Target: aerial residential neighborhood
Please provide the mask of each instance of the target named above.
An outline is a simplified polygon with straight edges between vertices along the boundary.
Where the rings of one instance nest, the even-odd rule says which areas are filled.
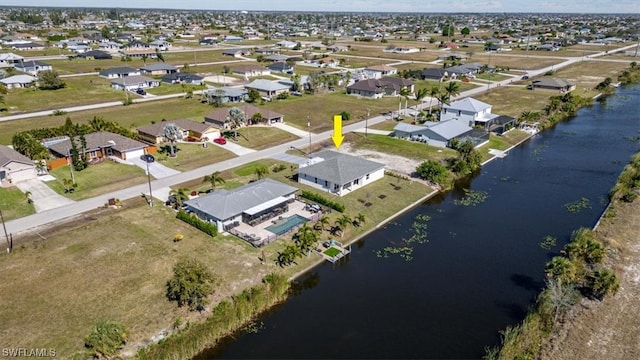
[[[595,315],[610,319],[615,309],[632,309],[638,293],[632,283],[635,245],[620,239],[638,239],[623,221],[635,222],[636,182],[626,183],[637,162],[627,160],[637,137],[629,105],[636,103],[640,76],[640,17],[635,10],[613,13],[473,12],[456,6],[440,14],[411,9],[393,0],[377,9],[312,10],[327,4],[297,4],[294,11],[237,9],[186,10],[97,7],[33,7],[29,4],[0,7],[0,215],[3,250],[0,266],[5,277],[1,292],[0,334],[4,357],[57,356],[64,358],[139,358],[312,357],[313,342],[300,340],[306,350],[294,354],[276,346],[252,345],[253,354],[233,346],[244,335],[293,339],[313,320],[331,341],[318,357],[456,358],[516,359],[524,352],[538,358],[561,358],[555,350],[590,359],[581,337],[562,337],[574,320],[576,332],[584,332],[581,321]],[[463,346],[450,345],[429,331],[446,322],[433,314],[464,317],[464,324],[441,329],[460,344],[464,329],[479,336]],[[637,344],[610,341],[607,359],[638,352]],[[282,304],[286,320],[262,319],[261,314],[275,304]],[[311,289],[327,293],[302,301],[286,301]],[[611,322],[621,333],[637,326],[635,314],[628,323]],[[623,134],[597,153],[599,136],[617,136]],[[557,347],[534,345],[562,340]],[[516,325],[520,335],[503,335]],[[616,113],[617,121],[596,121]],[[221,339],[232,345],[216,348]],[[309,308],[294,310],[303,301]]]

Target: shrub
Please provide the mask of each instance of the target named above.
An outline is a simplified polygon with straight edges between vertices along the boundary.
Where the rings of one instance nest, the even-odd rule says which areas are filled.
[[[175,217],[191,225],[205,233],[213,237],[217,236],[217,226],[214,224],[204,221],[203,221],[196,217],[189,214],[183,210],[180,210]]]
[[[188,305],[191,310],[202,310],[206,304],[205,298],[213,292],[214,277],[204,264],[194,259],[181,259],[174,267],[174,275],[167,283],[167,296],[169,300],[177,302],[179,306]]]
[[[591,274],[587,277],[587,282],[588,286],[591,291],[591,295],[601,300],[607,295],[614,294],[618,291],[620,285],[616,275],[612,270],[606,269],[597,269]]]
[[[126,342],[128,336],[125,327],[118,322],[110,320],[106,320],[97,323],[90,334],[85,339],[85,346],[90,349],[94,357],[104,357],[108,358],[115,354]]]
[[[287,166],[283,164],[279,164],[279,165],[274,166],[272,170],[275,173],[281,172],[287,168]]]
[[[445,185],[449,182],[449,171],[444,165],[437,161],[431,160],[427,160],[418,166],[416,170],[419,176],[424,179],[438,184]]]
[[[67,112],[63,110],[57,109],[59,110],[54,110],[52,113],[53,116],[61,116],[67,114]]]
[[[315,202],[319,204],[324,205],[335,210],[339,212],[344,212],[345,208],[343,204],[336,202],[331,201],[318,194],[308,191],[302,191],[300,196]]]

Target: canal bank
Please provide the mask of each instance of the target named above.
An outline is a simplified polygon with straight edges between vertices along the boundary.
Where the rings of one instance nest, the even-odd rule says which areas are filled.
[[[498,330],[521,320],[541,285],[543,264],[560,249],[544,251],[537,245],[547,235],[556,236],[561,247],[575,228],[596,222],[605,206],[603,200],[635,145],[625,140],[627,134],[637,132],[637,121],[631,114],[625,94],[604,108],[599,105],[581,110],[577,118],[548,129],[512,151],[506,158],[491,161],[473,181],[412,210],[354,245],[353,255],[343,263],[332,266],[322,265],[299,278],[298,285],[303,288],[284,304],[259,319],[266,327],[259,335],[237,334],[235,344],[223,343],[218,350],[203,353],[203,357],[308,357],[309,345],[288,329],[304,328],[309,337],[317,336],[332,344],[331,349],[320,349],[320,357],[481,357],[485,346],[499,342]],[[429,215],[429,242],[416,248],[412,262],[393,257],[382,259],[375,256],[375,250],[398,241],[409,230],[418,215]],[[465,196],[464,188],[489,194],[487,201],[473,206],[459,206],[455,202]],[[564,206],[582,197],[588,198],[591,208],[579,213],[569,213]],[[347,309],[347,320],[337,316],[333,309]],[[290,347],[297,340],[304,345]],[[466,346],[458,345],[463,337]],[[413,310],[406,314],[402,309]]]

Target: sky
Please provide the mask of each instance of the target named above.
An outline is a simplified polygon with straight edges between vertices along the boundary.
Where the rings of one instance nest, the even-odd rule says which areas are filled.
[[[219,10],[293,11],[358,12],[421,12],[425,13],[442,12],[474,12],[487,13],[491,12],[580,13],[640,13],[640,0],[523,0],[457,0],[453,1],[439,0],[232,0],[134,0],[3,0],[2,6],[37,6],[127,8],[167,8]]]

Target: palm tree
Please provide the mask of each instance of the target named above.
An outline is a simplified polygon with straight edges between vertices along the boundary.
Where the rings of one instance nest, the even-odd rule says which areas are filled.
[[[163,128],[162,135],[165,140],[170,142],[170,157],[176,157],[175,144],[178,140],[182,138],[182,132],[174,123],[168,123]]]
[[[405,110],[404,115],[408,115],[407,114],[408,98],[410,97],[411,93],[409,89],[405,87],[400,90],[399,95],[405,98]]]
[[[358,228],[362,223],[365,223],[365,215],[361,213],[359,213],[354,219],[354,224],[357,224]]]
[[[228,124],[231,129],[236,131],[235,132],[234,138],[237,142],[237,129],[244,125],[246,120],[245,117],[245,113],[240,109],[236,107],[232,107],[229,111],[227,119],[228,120]]]
[[[178,188],[180,189],[170,191],[170,196],[174,196],[175,198],[176,207],[181,207],[183,203],[183,200],[188,200],[189,198],[189,189],[185,188]]]
[[[325,230],[326,225],[330,224],[329,223],[329,219],[328,216],[324,215],[318,220],[318,223],[320,223],[322,231],[323,230]]]
[[[145,65],[148,58],[148,55],[147,54],[143,54],[141,57],[142,60]]]
[[[257,166],[254,171],[254,173],[257,177],[259,181],[261,179],[269,173],[269,169],[266,166],[262,165],[261,166]]]
[[[441,106],[445,104],[449,105],[450,101],[450,96],[448,93],[444,92],[438,94],[437,98],[440,103]]]
[[[203,178],[203,182],[209,182],[211,185],[211,189],[214,190],[217,183],[224,184],[225,180],[220,176],[220,172],[216,171],[209,175],[208,175]]]
[[[428,95],[428,90],[425,88],[421,88],[423,89],[418,89],[415,93],[415,100],[420,103],[422,104],[422,100]],[[418,112],[416,109],[414,121],[417,121],[417,116]],[[422,110],[422,106],[421,105],[420,110]]]
[[[26,198],[28,204],[32,204],[33,203],[33,199],[31,198],[32,194],[30,191],[26,191],[24,194]]]
[[[444,89],[445,91],[449,96],[451,98],[460,94],[459,90],[460,86],[457,82],[451,81],[449,81],[445,87]]]
[[[575,278],[575,268],[573,264],[570,260],[565,257],[560,256],[556,256],[550,261],[546,264],[545,268],[545,272],[548,278],[561,282],[565,284],[571,283]]]
[[[433,98],[437,98],[440,93],[440,90],[438,86],[431,86],[433,87],[429,90],[430,102],[429,112],[431,113],[432,107],[432,102]]]
[[[341,217],[336,220],[336,226],[340,228],[341,235],[341,239],[343,237],[346,231],[346,229],[351,223],[352,225],[352,219],[347,215],[342,215]]]

